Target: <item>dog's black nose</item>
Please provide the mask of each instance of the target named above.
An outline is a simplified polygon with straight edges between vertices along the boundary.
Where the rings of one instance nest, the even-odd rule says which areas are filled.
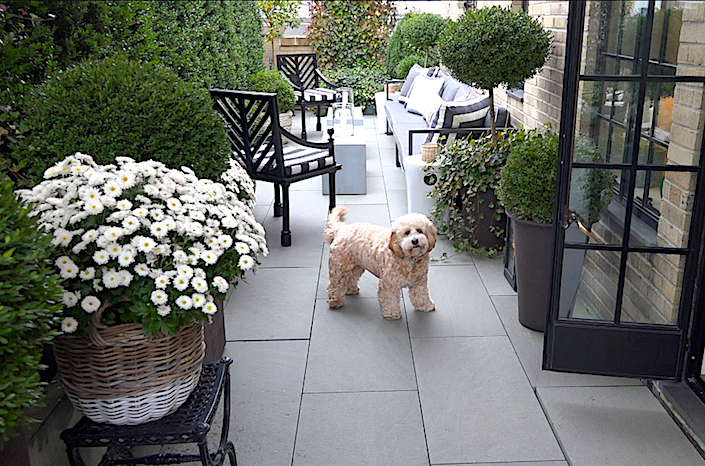
[[[419,239],[416,238],[412,239],[411,243],[414,245],[417,245],[418,244],[418,240]]]

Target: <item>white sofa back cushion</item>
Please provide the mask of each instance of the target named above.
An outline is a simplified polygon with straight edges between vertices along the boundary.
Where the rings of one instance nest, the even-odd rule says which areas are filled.
[[[407,111],[421,115],[429,122],[436,111],[439,107],[444,102],[440,95],[440,91],[444,83],[444,78],[434,78],[428,77],[422,74],[418,74],[415,78],[408,96],[406,107]]]
[[[399,99],[400,102],[405,103],[407,99],[416,76],[420,75],[424,75],[428,76],[433,77],[437,74],[439,69],[438,67],[424,68],[417,64],[415,64],[410,68],[409,72],[400,92]]]

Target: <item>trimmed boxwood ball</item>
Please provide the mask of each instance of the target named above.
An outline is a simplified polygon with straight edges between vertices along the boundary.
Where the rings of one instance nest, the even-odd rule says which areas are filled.
[[[429,66],[429,57],[433,61],[437,62],[437,58],[430,57],[431,49],[436,46],[442,33],[449,22],[439,15],[428,13],[422,13],[413,16],[405,23],[405,27],[401,30],[402,39],[421,54],[423,54],[423,64],[425,67]]]
[[[558,150],[559,139],[558,135],[549,131],[543,132],[538,129],[534,129],[525,133],[524,138],[516,141],[511,145],[506,164],[501,171],[497,193],[498,197],[508,212],[517,218],[538,223],[548,224],[552,223],[557,172]]]
[[[184,82],[171,70],[156,64],[145,64],[119,57],[95,61],[83,62],[50,78],[33,93],[29,101],[30,114],[26,122],[32,131],[27,134],[25,145],[19,149],[28,166],[30,181],[36,183],[41,180],[45,169],[75,152],[90,154],[97,163],[102,165],[114,163],[115,157],[124,156],[140,161],[150,159],[161,162],[171,168],[190,167],[198,177],[219,181],[219,176],[229,168],[228,160],[230,150],[223,120],[214,110],[208,91],[195,84]]]
[[[43,346],[51,341],[59,324],[59,314],[63,306],[61,302],[63,290],[58,272],[50,258],[52,237],[39,228],[35,218],[29,216],[30,210],[17,199],[12,189],[13,185],[6,177],[0,177],[0,427],[0,448],[9,437],[14,427],[28,421],[23,410],[37,405],[45,394],[38,370],[44,368],[40,363]]]
[[[266,69],[252,75],[250,79],[250,90],[261,92],[273,92],[277,93],[277,101],[279,112],[284,113],[293,110],[296,102],[296,97],[293,88],[278,71],[271,69]]]
[[[396,76],[400,77],[400,79],[406,78],[411,68],[415,64],[419,64],[425,60],[419,55],[410,55],[399,62],[395,71]]]

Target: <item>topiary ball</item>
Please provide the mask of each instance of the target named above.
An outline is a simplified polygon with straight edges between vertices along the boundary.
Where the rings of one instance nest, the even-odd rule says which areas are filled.
[[[69,155],[79,152],[90,154],[99,165],[112,164],[117,156],[130,157],[136,161],[151,160],[159,161],[171,168],[190,167],[198,177],[218,181],[221,174],[229,168],[230,147],[223,120],[214,110],[208,91],[195,84],[184,82],[175,73],[160,65],[141,63],[119,57],[81,63],[50,78],[33,93],[29,100],[30,114],[26,122],[31,129],[19,151],[27,162],[29,181],[36,183],[42,180],[44,170]]]
[[[406,57],[400,61],[395,70],[395,74],[398,79],[402,79],[406,78],[411,68],[415,64],[422,64],[424,61],[424,57],[414,54]]]
[[[261,92],[273,92],[277,94],[277,101],[279,112],[284,113],[293,110],[296,102],[296,98],[293,87],[286,80],[278,71],[271,69],[266,69],[250,76],[250,90]]]

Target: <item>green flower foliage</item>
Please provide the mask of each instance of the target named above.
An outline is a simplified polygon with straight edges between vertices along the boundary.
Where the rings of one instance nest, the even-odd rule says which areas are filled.
[[[58,316],[62,308],[61,299],[62,293],[61,280],[50,259],[51,248],[51,236],[44,233],[37,225],[35,219],[28,216],[30,209],[20,203],[14,195],[11,182],[3,177],[0,181],[0,445],[9,438],[10,431],[17,425],[30,420],[23,418],[23,409],[34,406],[41,402],[44,393],[37,370],[44,368],[40,363],[43,345],[48,344],[57,333],[53,328],[58,327]]]
[[[414,54],[403,58],[398,64],[395,71],[395,77],[402,79],[406,78],[411,68],[415,64],[419,64],[424,61],[424,57]]]
[[[407,42],[403,40],[404,32],[405,27],[409,22],[417,13],[411,11],[404,16],[401,21],[398,22],[390,39],[386,50],[385,63],[386,69],[388,74],[393,77],[403,79],[406,75],[400,76],[395,72],[400,61],[406,57],[415,53],[415,50]]]
[[[344,68],[327,70],[325,74],[327,78],[343,87],[353,87],[355,106],[362,107],[375,107],[375,99],[374,94],[384,90],[384,85],[388,77],[383,69],[379,66],[370,68],[358,66],[351,68]]]
[[[339,68],[368,67],[381,65],[390,35],[396,22],[396,8],[392,0],[315,0],[310,4],[311,22],[309,29],[309,36],[312,45],[317,53],[322,68]]]
[[[157,160],[171,168],[190,167],[199,177],[218,181],[220,176],[229,166],[228,159],[230,150],[223,121],[213,108],[208,91],[196,84],[181,81],[175,73],[162,66],[142,64],[119,57],[112,59],[86,62],[56,75],[38,88],[29,101],[31,112],[27,120],[32,129],[26,138],[27,144],[18,151],[21,157],[28,161],[29,177],[35,183],[41,180],[45,169],[77,151],[92,155],[98,164],[113,164],[116,156],[126,156],[138,161]]]
[[[426,169],[437,173],[438,179],[431,194],[434,199],[433,215],[441,233],[446,234],[459,252],[469,252],[480,255],[487,254],[491,256],[500,252],[480,246],[477,236],[480,204],[490,202],[489,208],[494,209],[494,224],[489,227],[498,238],[504,235],[504,225],[499,223],[504,212],[503,205],[492,205],[492,199],[487,196],[488,191],[496,191],[499,183],[500,170],[506,162],[509,149],[514,142],[523,135],[523,131],[506,131],[500,133],[498,148],[494,151],[490,135],[476,139],[455,139],[442,148],[433,167]]]
[[[516,140],[511,146],[506,164],[501,171],[497,194],[499,198],[509,213],[521,219],[538,223],[552,224],[556,183],[559,139],[556,133],[534,129],[524,133],[521,138]]]
[[[276,92],[279,111],[281,113],[285,113],[294,109],[296,98],[293,88],[277,70],[266,69],[251,76],[249,89],[253,91],[264,92]]]
[[[416,51],[423,55],[424,59],[423,63],[424,67],[429,66],[429,57],[432,61],[437,61],[437,51],[434,50],[439,40],[442,33],[450,22],[439,15],[428,13],[423,13],[412,16],[401,31],[402,39],[412,47]],[[433,55],[436,55],[435,60]]]

